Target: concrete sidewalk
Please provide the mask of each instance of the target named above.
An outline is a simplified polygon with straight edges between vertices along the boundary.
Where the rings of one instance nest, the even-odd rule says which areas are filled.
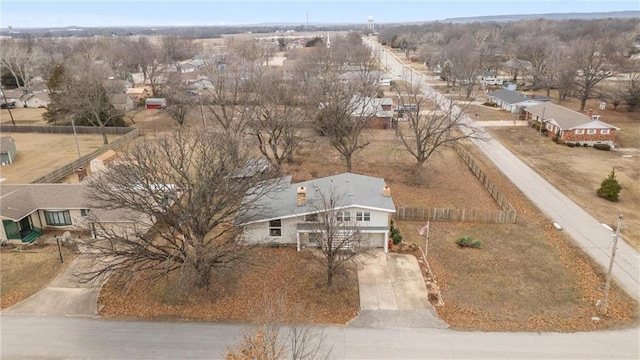
[[[377,249],[361,258],[362,263],[358,273],[358,278],[360,297],[360,311],[358,317],[349,322],[349,326],[372,327],[425,328],[447,328],[446,324],[438,318],[428,299],[428,292],[417,260],[414,256],[394,253],[384,254],[383,250]]]
[[[59,275],[45,288],[28,298],[3,311],[1,315],[28,315],[94,317],[98,315],[97,302],[99,293],[102,283],[102,279],[98,279],[84,284],[75,274],[79,271],[91,267],[93,264],[94,259],[87,255],[81,254],[70,264],[64,272]]]

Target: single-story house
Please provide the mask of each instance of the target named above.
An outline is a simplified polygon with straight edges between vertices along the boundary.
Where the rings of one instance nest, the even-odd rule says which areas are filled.
[[[47,229],[60,230],[84,230],[94,228],[95,224],[108,227],[115,231],[128,232],[132,229],[141,230],[141,215],[119,210],[96,210],[93,217],[88,217],[89,213],[94,211],[87,206],[87,193],[89,189],[86,185],[80,184],[18,184],[0,186],[0,218],[2,222],[0,229],[0,241],[28,243],[32,242],[42,235]]]
[[[123,111],[127,111],[134,108],[134,102],[132,98],[126,94],[124,93],[119,93],[112,95],[111,100],[111,101],[115,108]]]
[[[297,249],[309,246],[321,246],[317,239],[326,233],[321,224],[323,214],[329,212],[346,231],[356,232],[361,238],[361,246],[382,248],[388,253],[389,230],[391,215],[396,211],[389,188],[383,179],[351,173],[344,173],[292,184],[290,176],[280,179],[282,186],[275,187],[272,194],[263,197],[245,214],[237,222],[243,229],[243,238],[250,243],[272,243],[296,245]],[[329,197],[334,199],[332,207],[326,204]]]
[[[144,87],[134,87],[126,90],[126,94],[134,101],[137,102],[149,96],[149,91]]]
[[[538,95],[527,95],[514,91],[506,89],[500,89],[487,93],[489,101],[493,102],[502,108],[512,113],[519,113],[526,108],[543,102],[547,102],[552,99],[549,97]]]
[[[491,86],[502,85],[504,81],[504,79],[498,77],[497,73],[495,72],[490,71],[486,71],[479,75],[478,78],[479,82],[484,86]]]
[[[526,119],[531,122],[536,121],[546,128],[546,136],[553,137],[558,136],[558,139],[563,142],[576,143],[582,145],[592,146],[596,144],[608,144],[613,148],[616,131],[621,129],[599,120],[600,115],[594,115],[590,112],[586,115],[576,111],[549,102],[538,104],[525,109]]]
[[[367,127],[374,128],[381,128],[385,129],[391,127],[391,122],[393,115],[393,109],[392,111],[393,102],[393,98],[379,98],[363,97],[354,95],[352,99],[353,109],[352,116],[355,117],[367,118]]]
[[[12,164],[18,153],[15,139],[10,136],[0,136],[0,164],[1,166]]]
[[[44,93],[25,93],[19,97],[19,101],[23,107],[34,108],[44,108],[50,104],[50,98],[48,94]]]
[[[147,98],[145,101],[145,108],[148,109],[160,109],[166,107],[167,103],[165,98]]]
[[[51,228],[59,230],[66,230],[77,229],[81,218],[87,215],[89,210],[84,206],[84,186],[75,184],[25,184],[23,185],[3,185],[0,189],[0,216],[3,225],[0,229],[0,240],[24,242],[32,242],[42,234],[44,228]]]

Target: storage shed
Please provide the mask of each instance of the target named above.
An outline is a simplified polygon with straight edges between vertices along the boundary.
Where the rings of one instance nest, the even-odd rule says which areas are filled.
[[[0,139],[0,165],[5,166],[3,165],[8,165],[12,164],[14,160],[18,153],[15,139],[10,136],[2,136]]]
[[[145,108],[148,109],[160,109],[166,107],[166,99],[164,98],[147,98],[145,101]]]

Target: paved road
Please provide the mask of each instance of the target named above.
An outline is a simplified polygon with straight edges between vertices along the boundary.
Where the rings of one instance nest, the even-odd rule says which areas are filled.
[[[243,325],[231,324],[187,322],[175,323],[103,320],[99,319],[25,316],[1,316],[1,343],[0,354],[2,359],[212,359],[221,358],[227,348],[237,341],[239,333],[244,329]],[[331,348],[333,359],[530,359],[637,359],[640,351],[639,329],[574,333],[514,333],[460,332],[438,329],[379,329],[348,327],[323,327],[326,338],[325,344]]]
[[[606,270],[610,263],[612,233],[603,227],[601,223],[616,223],[618,214],[612,214],[610,219],[596,219],[592,216],[539,175],[496,140],[472,119],[465,115],[466,122],[482,131],[489,140],[485,141],[479,140],[474,141],[481,151],[542,211],[549,217],[550,221],[559,223],[584,251]],[[624,241],[619,241],[613,271],[613,278],[633,297],[640,301],[640,253]],[[404,74],[404,79],[423,86],[423,91],[442,103],[446,105],[449,100],[429,86],[423,80],[422,75],[412,70],[403,70],[403,66],[399,59],[389,53],[385,60],[392,74]],[[375,48],[381,49],[380,45],[370,41],[369,45]]]

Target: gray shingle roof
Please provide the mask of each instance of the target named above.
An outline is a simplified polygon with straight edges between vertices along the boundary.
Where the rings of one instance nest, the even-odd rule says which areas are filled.
[[[0,217],[17,221],[39,209],[59,210],[80,209],[84,208],[86,186],[75,184],[25,184],[23,185],[4,185],[0,186]]]
[[[9,146],[11,142],[16,141],[10,136],[1,136],[0,139],[0,153],[8,153],[9,151]]]
[[[515,104],[520,103],[526,101],[532,100],[530,97],[525,95],[518,92],[505,89],[500,89],[498,90],[492,91],[487,94],[489,97],[493,97],[501,100],[509,104]]]
[[[589,126],[595,128],[612,128],[619,129],[601,121],[595,121],[588,116],[565,107],[550,103],[542,103],[530,107],[525,110],[526,111],[541,118],[545,121],[554,121],[561,129],[566,130],[582,127],[587,124],[593,123],[594,126]]]
[[[9,219],[17,222],[37,210],[71,210],[86,209],[90,208],[87,203],[86,195],[90,188],[82,184],[22,184],[18,185],[0,185],[0,218]],[[91,209],[98,222],[120,222],[135,221],[141,217],[141,214],[133,211],[124,209],[111,210]]]
[[[291,182],[291,177],[281,179],[284,184],[272,193],[260,199],[253,210],[249,210],[239,221],[240,225],[263,221],[286,218],[315,213],[323,209],[321,196],[328,197],[332,194],[336,202],[335,209],[351,207],[357,207],[393,213],[396,211],[392,198],[383,196],[382,191],[386,184],[384,179],[351,173],[340,174],[293,184]],[[297,188],[305,186],[307,192],[305,205],[297,207]]]

